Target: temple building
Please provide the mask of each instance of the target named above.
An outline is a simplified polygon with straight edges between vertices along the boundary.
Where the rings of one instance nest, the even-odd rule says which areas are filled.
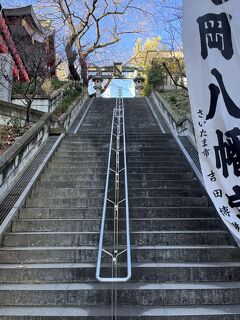
[[[11,34],[11,32],[8,25],[4,14],[2,8],[1,4],[0,6],[0,50],[1,64],[1,68],[3,68],[3,64],[7,65],[7,59],[9,63],[9,65],[5,67],[9,68],[11,64],[11,66],[13,76],[16,80],[27,81],[30,79],[23,61],[17,49]],[[9,59],[11,59],[11,63],[10,61]]]
[[[33,10],[32,5],[24,7],[9,9],[4,9],[4,15],[15,45],[20,55],[30,77],[35,75],[33,74],[36,67],[40,68],[42,74],[47,73],[53,75],[56,73],[55,50],[55,33],[50,20],[41,21],[37,17]]]

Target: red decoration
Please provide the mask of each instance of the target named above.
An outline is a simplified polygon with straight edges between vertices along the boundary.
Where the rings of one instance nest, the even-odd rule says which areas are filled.
[[[26,82],[30,80],[28,75],[26,71],[27,70],[23,70],[21,73],[22,79]]]
[[[14,65],[13,70],[13,75],[15,79],[19,80],[20,76],[19,75],[19,71],[16,65]]]
[[[6,23],[4,18],[2,17],[4,16],[0,16],[0,26],[1,30],[5,25],[6,27]]]
[[[0,53],[8,53],[8,48],[5,44],[5,43],[1,44],[0,45]]]
[[[12,38],[10,32],[3,15],[0,15],[0,31],[2,35],[0,35],[0,53],[7,53],[10,51],[15,64],[13,68],[13,74],[14,78],[19,79],[21,74],[21,79],[24,81],[29,81],[29,77],[25,67],[19,54],[18,53]]]

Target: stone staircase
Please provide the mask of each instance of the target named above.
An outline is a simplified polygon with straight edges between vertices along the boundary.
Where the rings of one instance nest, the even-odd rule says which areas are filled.
[[[189,167],[171,135],[161,133],[145,99],[125,99],[130,217],[132,252],[132,279],[127,283],[118,284],[118,319],[155,319],[206,320],[210,319],[233,320],[240,319],[240,250],[214,210],[210,201]],[[2,248],[0,248],[0,319],[111,319],[111,284],[98,283],[95,278],[97,252],[104,192],[112,112],[115,102],[111,99],[96,99],[93,104],[78,133],[66,137],[20,213],[19,218],[12,223],[12,229],[5,235]],[[111,244],[111,227],[107,235]],[[124,235],[119,236],[124,242]]]

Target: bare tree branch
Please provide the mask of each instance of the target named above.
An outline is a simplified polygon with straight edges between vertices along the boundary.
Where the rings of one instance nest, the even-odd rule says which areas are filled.
[[[168,74],[176,87],[179,87],[187,91],[188,91],[188,88],[182,84],[179,84],[174,78],[171,72],[167,66],[167,65],[164,61],[162,64]]]
[[[88,85],[88,61],[93,54],[97,51],[101,52],[101,50],[112,46],[121,41],[122,37],[126,35],[140,33],[143,29],[142,27],[147,16],[150,18],[151,14],[145,10],[145,5],[141,4],[136,0],[123,0],[119,1],[107,0],[84,0],[80,1],[70,0],[38,0],[38,3],[42,8],[44,4],[51,12],[51,6],[54,6],[54,15],[56,23],[60,21],[62,22],[61,30],[64,30],[66,38],[65,43],[65,49],[70,72],[73,79],[79,81],[81,78],[86,86]],[[79,61],[80,69],[76,66]]]

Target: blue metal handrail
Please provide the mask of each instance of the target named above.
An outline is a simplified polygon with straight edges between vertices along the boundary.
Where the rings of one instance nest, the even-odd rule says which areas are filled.
[[[125,116],[123,104],[123,99],[120,94],[116,101],[116,106],[113,112],[111,132],[107,172],[105,191],[104,202],[102,214],[100,237],[99,243],[97,264],[96,273],[96,278],[101,282],[127,282],[131,277],[131,257],[130,234],[129,212],[128,197],[128,189],[127,166],[126,148],[125,125]],[[106,277],[101,276],[102,258],[104,253],[112,258],[112,267],[117,268],[119,256],[126,252],[127,254],[127,273],[126,277],[120,277],[116,276]],[[112,253],[103,248],[103,244],[105,232],[107,206],[108,202],[112,203],[114,205],[113,209],[114,229],[114,249]],[[119,252],[118,249],[118,238],[119,234],[118,225],[118,215],[119,205],[123,203],[125,201],[126,237],[126,249]],[[109,190],[112,189],[110,185],[110,173],[115,172],[115,200],[113,201],[108,198]],[[119,198],[120,172],[124,171],[124,181],[125,199],[121,200]],[[114,153],[115,155],[115,171],[111,167],[111,161]],[[123,151],[123,168],[120,169],[120,155]],[[113,147],[113,140],[115,137],[117,146],[115,150]],[[123,145],[120,149],[120,143],[121,137]],[[114,134],[114,129],[117,128],[117,134]],[[115,247],[115,240],[117,243],[117,251]]]

